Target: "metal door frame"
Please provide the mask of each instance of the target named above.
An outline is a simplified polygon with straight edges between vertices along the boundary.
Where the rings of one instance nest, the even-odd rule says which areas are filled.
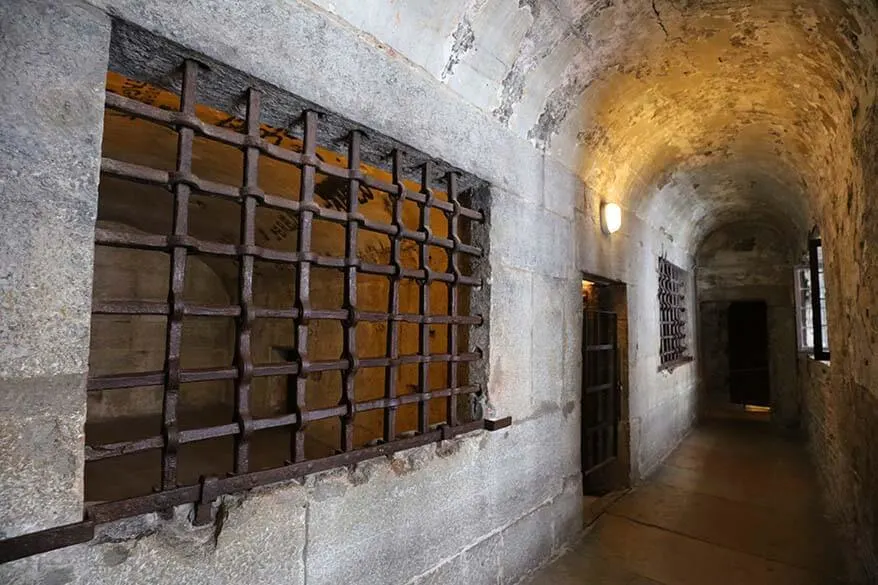
[[[582,463],[583,475],[587,476],[603,468],[617,460],[619,443],[618,429],[621,413],[621,388],[619,372],[618,323],[618,316],[616,312],[593,310],[583,310],[582,342]],[[600,371],[595,365],[602,355],[609,353],[610,357],[606,370],[609,375],[607,380],[595,380],[596,372]],[[589,395],[597,395],[597,423],[587,426],[590,416],[586,409]],[[606,338],[601,339],[601,324],[605,327]]]

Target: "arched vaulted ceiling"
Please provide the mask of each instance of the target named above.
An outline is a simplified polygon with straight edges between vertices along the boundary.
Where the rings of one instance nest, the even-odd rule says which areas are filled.
[[[878,5],[872,0],[446,0],[442,2],[398,1],[371,4],[367,11],[360,0],[314,0],[318,4],[390,46],[517,133],[544,148],[578,172],[594,192],[621,203],[691,248],[722,223],[751,219],[771,222],[794,238],[805,233],[822,198],[841,196],[857,165],[853,148],[859,118],[873,103],[877,76]]]

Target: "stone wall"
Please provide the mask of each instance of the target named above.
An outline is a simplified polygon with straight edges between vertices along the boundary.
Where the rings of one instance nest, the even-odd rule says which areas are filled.
[[[804,356],[798,361],[807,415],[806,423],[813,458],[817,462],[824,491],[824,500],[831,518],[843,537],[848,567],[854,583],[874,583],[878,577],[878,554],[876,550],[878,518],[878,466],[874,463],[878,457],[878,401],[869,389],[854,383],[835,365],[817,361]]]
[[[875,105],[876,89],[873,84],[860,97],[860,103],[872,105],[857,110],[852,119],[856,133],[852,144],[855,166],[847,169],[836,185],[814,201],[814,211],[823,244],[831,361],[826,363],[800,359],[800,378],[804,392],[813,457],[825,487],[827,506],[845,538],[847,559],[856,583],[874,583],[878,577],[878,475],[878,443],[875,436],[878,420],[878,317],[875,276],[878,265],[878,201],[874,193],[878,170],[878,111]]]
[[[737,301],[764,301],[767,305],[770,390],[773,422],[785,428],[796,427],[799,421],[801,404],[796,377],[796,327],[793,290],[794,254],[784,234],[769,226],[757,223],[731,223],[711,233],[700,246],[696,254],[696,281],[699,306],[698,316],[701,339],[701,386],[700,395],[703,411],[730,403],[728,360],[728,310],[731,303]]]
[[[562,549],[580,529],[579,404],[582,270],[628,283],[629,420],[632,475],[637,480],[654,469],[685,434],[694,418],[696,370],[692,363],[658,375],[657,257],[663,255],[693,273],[691,255],[660,229],[633,213],[625,213],[622,231],[609,238],[598,229],[600,193],[590,192],[573,172],[494,119],[483,104],[465,100],[384,43],[308,3],[261,0],[236,3],[108,0],[64,3],[15,0],[0,10],[6,59],[0,69],[2,86],[17,88],[3,103],[23,134],[3,152],[20,152],[23,144],[40,146],[45,168],[22,156],[4,158],[3,217],[16,226],[2,248],[14,273],[4,281],[4,309],[22,333],[3,349],[3,428],[8,438],[0,463],[6,470],[0,496],[4,532],[9,535],[79,519],[86,359],[103,83],[111,15],[306,99],[490,182],[488,267],[482,310],[489,322],[473,336],[484,346],[489,416],[513,416],[513,427],[498,433],[483,432],[277,486],[221,499],[216,526],[192,528],[187,507],[101,526],[95,541],[2,566],[0,580],[12,583],[306,583],[310,585],[346,583],[514,583]],[[55,393],[20,395],[27,388],[56,388]],[[20,195],[35,206],[18,206]]]

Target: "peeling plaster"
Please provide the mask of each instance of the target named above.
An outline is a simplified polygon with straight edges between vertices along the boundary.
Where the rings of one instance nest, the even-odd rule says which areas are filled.
[[[460,61],[463,54],[472,49],[475,43],[475,35],[470,22],[465,16],[458,25],[453,34],[453,42],[450,56],[446,65],[442,73],[442,79],[445,80],[453,73],[454,68]]]

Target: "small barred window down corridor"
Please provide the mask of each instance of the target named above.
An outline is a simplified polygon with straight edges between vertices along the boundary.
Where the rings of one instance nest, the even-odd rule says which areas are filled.
[[[190,0],[7,0],[0,2],[0,221],[0,585],[520,585],[531,584],[773,585],[878,584],[878,4],[871,0]]]

